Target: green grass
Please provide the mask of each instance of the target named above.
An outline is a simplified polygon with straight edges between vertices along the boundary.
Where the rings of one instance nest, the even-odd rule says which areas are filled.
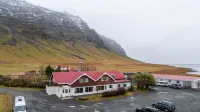
[[[11,112],[12,110],[12,96],[8,95],[0,95],[0,112]]]

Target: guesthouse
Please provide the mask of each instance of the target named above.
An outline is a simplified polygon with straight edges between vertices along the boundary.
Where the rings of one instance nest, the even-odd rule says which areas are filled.
[[[70,97],[84,95],[100,93],[107,91],[115,90],[118,88],[123,87],[127,89],[131,86],[130,81],[125,78],[123,74],[118,71],[108,71],[104,72],[96,71],[91,71],[87,72],[56,72],[52,73],[51,82],[52,80],[53,86],[48,86],[46,87],[46,91],[48,95],[52,95],[54,94],[58,96],[59,98],[64,97]]]
[[[167,81],[169,85],[174,84],[178,84],[182,86],[184,88],[200,89],[200,77],[185,76],[177,75],[161,74],[153,74],[154,78],[155,76],[156,81]]]

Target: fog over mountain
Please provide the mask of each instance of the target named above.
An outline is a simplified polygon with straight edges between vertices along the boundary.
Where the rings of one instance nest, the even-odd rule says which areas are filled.
[[[115,40],[127,51],[127,55],[133,58],[144,61],[148,62],[159,63],[174,64],[185,63],[196,64],[200,63],[199,57],[200,53],[196,52],[200,49],[199,41],[200,31],[200,14],[199,16],[200,8],[200,0],[148,0],[150,1],[142,0],[77,0],[58,0],[54,1],[46,0],[27,0],[34,4],[46,7],[54,10],[63,12],[66,11],[72,14],[80,16],[83,20],[87,22],[90,27],[95,29],[99,33],[108,37]]]

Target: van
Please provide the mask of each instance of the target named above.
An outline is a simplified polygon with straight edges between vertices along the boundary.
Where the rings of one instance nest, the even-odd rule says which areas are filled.
[[[14,107],[12,111],[15,112],[27,112],[27,108],[28,109],[26,105],[25,98],[22,96],[19,96],[15,97],[15,103]]]
[[[157,84],[155,85],[162,86],[166,86],[164,87],[169,86],[168,82],[166,81],[159,81],[155,83]]]

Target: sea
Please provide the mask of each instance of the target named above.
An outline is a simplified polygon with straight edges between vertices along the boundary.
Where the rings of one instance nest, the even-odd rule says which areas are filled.
[[[171,66],[181,67],[193,69],[192,70],[191,72],[187,72],[187,74],[193,74],[200,75],[200,64],[171,64]]]

